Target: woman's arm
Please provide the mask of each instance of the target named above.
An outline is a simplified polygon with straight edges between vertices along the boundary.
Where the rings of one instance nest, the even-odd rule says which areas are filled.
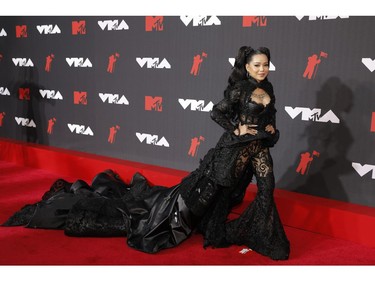
[[[232,132],[236,130],[237,126],[232,123],[231,119],[234,114],[238,104],[240,93],[240,88],[235,87],[226,91],[229,91],[225,94],[225,98],[221,100],[221,101],[214,105],[211,114],[211,118],[222,127],[226,130]]]

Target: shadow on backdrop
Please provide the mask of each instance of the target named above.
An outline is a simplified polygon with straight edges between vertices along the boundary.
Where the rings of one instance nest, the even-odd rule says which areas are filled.
[[[311,116],[311,119],[316,121],[324,116],[331,109],[341,122],[338,124],[329,122],[317,122],[309,121],[308,125],[298,140],[302,142],[307,141],[307,150],[299,152],[293,166],[289,167],[286,172],[279,180],[277,185],[284,189],[321,197],[343,201],[347,201],[348,197],[346,193],[340,177],[344,175],[352,172],[351,163],[347,158],[348,151],[354,140],[348,127],[342,116],[347,113],[349,113],[353,106],[353,91],[337,77],[331,77],[325,82],[317,93],[317,99],[315,108],[322,109],[321,116]]]
[[[45,113],[45,100],[43,100],[39,90],[44,88],[39,83],[39,76],[38,69],[35,65],[34,67],[21,67],[18,73],[17,79],[12,86],[12,94],[17,100],[16,113],[18,118],[23,118],[23,121],[19,120],[19,130],[21,130],[21,140],[25,140],[28,142],[48,145],[48,140]]]

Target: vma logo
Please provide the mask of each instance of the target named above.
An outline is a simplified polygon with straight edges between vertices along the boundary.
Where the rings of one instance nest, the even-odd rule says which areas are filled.
[[[185,111],[190,105],[190,110],[195,111],[199,111],[208,112],[212,111],[213,105],[214,105],[213,102],[210,101],[206,106],[204,100],[184,99],[181,99],[181,97],[178,101]]]
[[[345,18],[349,18],[349,16],[308,16],[308,20],[310,21],[319,20],[330,20],[339,18],[343,19]],[[299,21],[303,19],[306,16],[296,16]]]
[[[6,114],[5,112],[0,112],[0,127],[4,126],[3,125],[3,121]]]
[[[267,26],[267,17],[263,16],[243,16],[243,24],[242,22],[243,27],[252,27],[253,25],[256,26],[260,27]]]
[[[40,34],[60,34],[61,32],[61,31],[58,25],[54,25],[54,27],[51,23],[50,25],[37,25],[36,27]]]
[[[117,52],[109,56],[108,61],[107,72],[112,73],[114,72],[115,68],[115,64],[117,60],[120,56]]]
[[[90,127],[88,125],[87,127],[83,125],[72,124],[68,123],[67,125],[72,134],[73,133],[84,135],[93,136],[94,136],[94,134]]]
[[[153,135],[145,133],[140,133],[136,132],[136,136],[142,144],[145,140],[146,144],[149,144],[159,146],[169,147],[169,144],[165,137],[159,138],[159,136],[157,135]]]
[[[50,72],[51,68],[51,64],[53,59],[55,58],[54,54],[51,54],[46,57],[45,70],[46,72]]]
[[[4,87],[0,87],[0,95],[7,96],[5,95],[9,95],[10,97],[10,93],[8,89]]]
[[[87,92],[84,92],[74,91],[74,104],[80,104],[87,105]]]
[[[31,59],[25,58],[12,58],[12,60],[15,66],[24,67],[34,67],[34,65]]]
[[[26,127],[36,128],[36,126],[35,122],[31,119],[20,117],[15,117],[15,122],[16,120],[17,124],[21,126]]]
[[[82,21],[72,21],[72,35],[85,35],[86,33],[86,21],[84,20]]]
[[[27,26],[25,25],[19,25],[21,26],[16,26],[16,38],[27,38]]]
[[[18,90],[19,95],[19,99],[22,100],[30,100],[30,89],[28,88],[19,88],[19,92]]]
[[[326,123],[330,121],[332,123],[340,123],[340,121],[338,117],[330,110],[325,114],[321,117],[321,109],[317,108],[312,109],[308,108],[300,107],[296,107],[294,108],[289,106],[285,106],[286,111],[292,119],[293,119],[302,113],[302,115],[301,120],[306,121],[324,122]]]
[[[128,24],[123,20],[119,23],[119,20],[106,20],[102,21],[98,21],[98,24],[103,31],[106,30],[111,31],[128,30],[129,28]]]
[[[92,67],[92,65],[91,61],[87,58],[86,59],[82,58],[66,58],[66,61],[70,67]]]
[[[352,165],[352,167],[356,170],[358,174],[362,177],[367,174],[371,171],[372,171],[372,179],[375,179],[375,165],[371,165],[367,164],[361,165],[363,164],[353,162]]]
[[[148,31],[163,31],[163,25],[164,17],[162,16],[154,16],[156,17],[150,16],[146,16],[145,19],[145,30]]]
[[[63,100],[63,97],[59,91],[56,92],[55,90],[46,90],[40,89],[39,92],[41,94],[42,98],[56,100]]]
[[[370,58],[362,58],[362,63],[371,71],[369,72],[373,72],[375,69],[375,58],[374,60]]]
[[[197,76],[199,74],[201,63],[203,62],[203,58],[207,58],[207,53],[203,52],[201,53],[203,54],[199,54],[195,56],[194,55],[193,64],[190,73],[191,74],[195,76]]]
[[[221,22],[218,17],[214,16],[181,16],[180,18],[183,23],[187,26],[191,23],[192,23],[192,26],[204,26],[221,25]]]
[[[161,112],[162,110],[162,97],[157,96],[155,97],[149,96],[145,96],[145,110],[152,111],[152,110]]]
[[[163,69],[161,68],[171,69],[171,65],[169,63],[165,58],[160,62],[160,59],[158,58],[150,58],[147,57],[143,58],[136,58],[136,60],[142,69],[146,64],[146,68],[152,68]]]
[[[103,103],[116,104],[125,105],[129,105],[129,102],[125,96],[123,94],[121,97],[117,94],[107,93],[99,93],[99,96]]]
[[[7,35],[7,34],[4,28],[3,27],[0,31],[0,37],[6,37]]]
[[[48,120],[48,125],[47,132],[50,136],[53,132],[53,128],[56,122],[56,118],[54,117]]]

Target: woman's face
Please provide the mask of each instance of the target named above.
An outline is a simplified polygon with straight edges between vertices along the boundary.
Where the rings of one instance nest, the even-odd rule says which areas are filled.
[[[246,69],[250,76],[254,78],[257,82],[264,80],[267,76],[269,72],[269,62],[267,56],[263,54],[258,54],[253,56],[250,62],[245,65]]]

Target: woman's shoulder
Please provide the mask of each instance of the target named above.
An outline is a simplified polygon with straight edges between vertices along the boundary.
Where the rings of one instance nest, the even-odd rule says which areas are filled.
[[[246,79],[245,80],[241,80],[236,82],[233,86],[233,88],[242,89],[250,86],[252,84],[248,82],[250,81]]]
[[[272,97],[274,96],[273,86],[272,83],[267,80],[264,80],[258,83],[258,82],[253,79],[244,79],[246,80],[242,80],[238,81],[234,84],[227,87],[226,91],[226,95],[233,95],[234,93],[247,92],[253,92],[256,88],[260,88],[264,90]]]

